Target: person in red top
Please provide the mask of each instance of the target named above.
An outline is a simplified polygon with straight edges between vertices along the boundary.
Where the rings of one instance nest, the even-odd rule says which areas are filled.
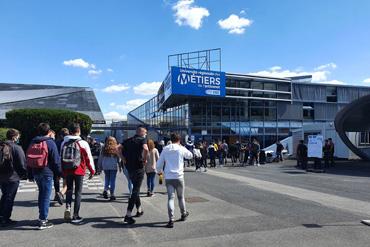
[[[95,169],[94,162],[89,145],[86,141],[82,140],[80,136],[81,134],[81,130],[79,124],[73,124],[70,128],[71,135],[64,136],[64,140],[61,146],[61,152],[63,173],[66,179],[67,186],[66,201],[66,208],[64,218],[66,221],[70,221],[74,224],[80,224],[83,220],[79,214],[81,201],[81,197],[83,185],[83,180],[86,173],[87,168],[90,172],[89,180],[91,179],[95,173]],[[71,208],[73,191],[73,187],[75,187],[74,190],[75,195],[73,217],[71,217]]]

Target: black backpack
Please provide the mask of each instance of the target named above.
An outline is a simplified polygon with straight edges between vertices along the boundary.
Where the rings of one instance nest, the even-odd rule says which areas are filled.
[[[62,168],[65,169],[75,169],[79,167],[81,163],[81,149],[79,144],[78,143],[79,140],[70,140],[63,145],[62,152]]]
[[[0,142],[0,173],[6,173],[10,172],[13,168],[13,167],[12,146],[8,143],[4,142]]]

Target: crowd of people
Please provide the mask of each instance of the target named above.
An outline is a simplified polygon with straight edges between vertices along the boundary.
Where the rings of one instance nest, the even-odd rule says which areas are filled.
[[[38,135],[33,139],[25,153],[19,144],[20,132],[15,129],[8,129],[5,142],[0,142],[0,185],[2,194],[0,205],[0,227],[8,227],[18,223],[11,219],[15,199],[21,180],[28,180],[37,184],[38,190],[38,229],[43,230],[54,226],[48,219],[52,188],[54,183],[55,195],[54,200],[62,206],[65,202],[64,221],[79,225],[84,220],[80,215],[82,191],[84,178],[88,170],[89,180],[98,172],[104,172],[104,185],[103,198],[116,201],[115,192],[117,172],[123,172],[128,180],[128,188],[130,195],[126,213],[121,223],[128,224],[134,224],[133,211],[136,207],[136,217],[141,217],[144,213],[141,203],[140,196],[141,186],[146,173],[147,180],[148,196],[154,196],[155,178],[157,174],[165,177],[165,182],[168,193],[168,214],[169,220],[167,227],[172,228],[174,224],[174,200],[176,191],[181,212],[180,221],[185,221],[189,215],[185,204],[184,159],[193,159],[193,154],[180,144],[181,137],[175,133],[171,134],[170,145],[159,147],[161,154],[152,140],[146,140],[147,130],[143,127],[139,126],[136,131],[136,135],[119,144],[114,137],[107,137],[103,146],[92,140],[86,141],[81,138],[81,129],[79,124],[74,124],[67,128],[62,129],[57,136],[48,123],[40,123],[37,129]],[[62,180],[63,187],[59,186]]]
[[[53,184],[55,191],[54,201],[61,205],[65,204],[64,221],[79,225],[83,220],[80,214],[83,185],[84,178],[88,171],[88,180],[96,174],[104,173],[104,190],[102,194],[103,198],[112,201],[116,200],[115,191],[118,172],[123,172],[127,180],[129,197],[126,213],[123,218],[123,224],[135,224],[135,217],[142,217],[144,213],[140,198],[140,192],[145,176],[147,184],[147,196],[152,197],[154,193],[156,175],[160,176],[160,182],[164,175],[168,198],[168,222],[167,227],[172,228],[174,224],[174,202],[176,193],[181,213],[180,221],[185,221],[190,214],[186,209],[184,193],[185,193],[184,170],[185,166],[195,166],[195,170],[206,172],[208,167],[215,168],[217,158],[219,167],[227,163],[229,158],[232,164],[239,163],[259,166],[261,157],[264,154],[256,137],[249,142],[242,144],[237,141],[229,145],[226,141],[220,142],[215,141],[208,143],[204,141],[194,144],[190,138],[181,145],[181,135],[173,133],[165,146],[165,141],[155,142],[147,138],[147,129],[139,125],[134,136],[126,140],[121,144],[113,137],[106,137],[104,145],[89,137],[86,142],[81,136],[81,129],[78,123],[65,128],[61,129],[57,135],[47,123],[40,123],[37,129],[38,135],[32,139],[25,153],[19,144],[20,132],[15,129],[8,129],[6,136],[7,140],[0,143],[0,185],[2,194],[0,205],[0,225],[4,227],[16,224],[11,218],[15,198],[21,180],[28,180],[36,183],[38,188],[38,227],[41,231],[54,226],[48,219],[50,200]],[[325,143],[323,149],[325,165],[334,165],[334,143],[330,137]],[[297,166],[305,169],[307,165],[307,148],[302,139],[297,148]],[[277,140],[276,145],[276,162],[283,161],[283,154],[284,146]],[[136,214],[132,213],[136,207]]]
[[[220,141],[212,141],[208,143],[207,141],[201,141],[195,144],[189,139],[184,145],[186,149],[193,153],[193,159],[186,159],[186,166],[195,166],[195,171],[202,171],[206,172],[208,167],[212,168],[216,168],[218,166],[222,167],[230,162],[231,165],[240,164],[243,166],[248,164],[251,165],[259,166],[260,164],[259,160],[261,149],[260,145],[257,138],[252,138],[252,140],[246,143],[242,144],[238,141],[229,145],[226,140]]]

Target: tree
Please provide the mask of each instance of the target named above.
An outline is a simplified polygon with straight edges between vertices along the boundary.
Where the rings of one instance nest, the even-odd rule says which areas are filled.
[[[21,143],[24,149],[26,149],[30,142],[37,134],[37,126],[41,123],[48,123],[54,131],[58,133],[61,128],[68,128],[71,124],[75,123],[79,123],[81,127],[81,131],[83,136],[87,136],[91,131],[92,121],[89,116],[84,114],[67,110],[47,109],[16,109],[6,113],[7,127],[11,128],[15,128],[21,132]]]

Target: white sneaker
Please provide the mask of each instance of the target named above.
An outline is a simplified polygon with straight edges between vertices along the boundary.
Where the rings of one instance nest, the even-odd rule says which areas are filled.
[[[71,209],[69,208],[67,208],[64,213],[64,220],[67,221],[71,221],[72,220],[71,213]]]

